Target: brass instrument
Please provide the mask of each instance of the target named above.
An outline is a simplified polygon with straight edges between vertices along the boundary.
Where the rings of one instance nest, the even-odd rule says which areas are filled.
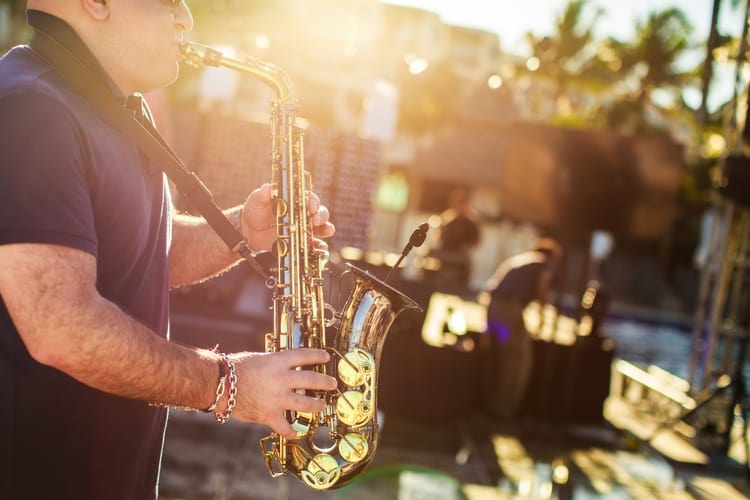
[[[323,276],[329,253],[313,246],[313,227],[308,213],[307,194],[312,188],[310,174],[304,169],[302,131],[294,122],[298,106],[287,74],[275,65],[252,58],[239,61],[227,58],[213,49],[192,43],[182,45],[183,60],[195,66],[223,66],[256,76],[275,91],[276,97],[271,109],[272,150],[271,154],[273,205],[276,215],[277,238],[274,251],[277,257],[273,290],[274,331],[266,335],[266,351],[271,352],[307,347],[327,349],[331,355],[329,363],[313,367],[319,372],[329,374],[338,380],[337,391],[312,394],[327,401],[326,409],[319,413],[288,412],[287,417],[298,435],[291,441],[274,433],[261,439],[260,445],[270,474],[275,477],[292,473],[313,489],[322,490],[341,486],[365,469],[374,456],[378,438],[377,403],[377,380],[381,351],[390,326],[400,312],[407,309],[421,309],[413,300],[366,272],[348,264],[347,272],[355,276],[353,289],[339,314],[323,300]],[[333,347],[326,345],[326,327],[335,327],[337,331]]]

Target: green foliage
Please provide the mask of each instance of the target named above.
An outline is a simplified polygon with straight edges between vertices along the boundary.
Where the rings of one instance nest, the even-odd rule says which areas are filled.
[[[531,48],[532,55],[538,59],[540,64],[537,74],[542,77],[556,82],[558,95],[568,89],[572,84],[587,81],[590,76],[588,69],[591,65],[592,54],[588,50],[594,41],[593,30],[602,10],[597,10],[593,18],[588,23],[584,23],[583,18],[587,4],[586,0],[571,0],[562,14],[555,22],[556,31],[553,36],[537,37],[530,33],[526,36]],[[525,72],[526,68],[520,68],[521,72]]]
[[[596,128],[649,136],[670,136],[669,124],[677,122],[691,127],[695,143],[701,144],[710,129],[716,131],[722,122],[726,122],[726,110],[730,103],[710,115],[701,123],[681,95],[686,86],[693,85],[697,88],[705,76],[704,63],[686,71],[679,68],[678,63],[688,50],[699,48],[705,44],[695,45],[691,38],[694,28],[680,9],[675,7],[655,11],[636,23],[636,36],[631,40],[604,39],[598,41],[592,34],[603,12],[597,10],[592,17],[585,0],[571,0],[558,18],[554,33],[545,37],[527,36],[530,52],[539,62],[539,68],[532,72],[521,66],[517,71],[529,79],[546,81],[552,92],[547,91],[546,98],[558,104],[555,115],[541,118],[559,126]],[[682,184],[681,198],[686,206],[703,206],[711,197],[712,188],[709,178],[714,159],[704,159],[694,153],[702,148],[694,147]],[[737,41],[719,35],[716,46],[728,53],[736,53]],[[732,0],[735,9],[738,0]]]
[[[522,68],[530,76],[550,80],[556,89],[550,98],[559,102],[562,95],[568,96],[566,103],[586,102],[586,107],[574,107],[573,113],[583,117],[597,116],[596,123],[604,128],[643,133],[664,133],[663,128],[649,123],[646,109],[662,107],[654,99],[655,90],[667,91],[673,95],[673,101],[682,104],[680,93],[685,83],[696,78],[696,73],[678,71],[676,61],[690,48],[690,35],[693,29],[683,12],[675,7],[650,14],[646,20],[637,23],[635,40],[625,42],[614,39],[598,40],[593,36],[594,29],[603,12],[599,9],[585,22],[586,0],[571,0],[557,21],[554,35],[541,38],[528,34],[527,39],[533,55],[541,63],[537,71],[529,72]],[[592,112],[590,98],[576,100],[575,95],[583,93],[600,95],[599,112]],[[571,114],[567,108],[565,114]]]

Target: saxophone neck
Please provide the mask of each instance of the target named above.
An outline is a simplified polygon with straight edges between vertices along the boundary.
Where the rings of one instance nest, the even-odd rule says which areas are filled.
[[[198,68],[207,66],[224,67],[251,74],[258,78],[271,88],[276,95],[279,102],[296,104],[291,80],[285,71],[274,64],[252,57],[247,57],[243,60],[234,59],[225,56],[219,51],[210,47],[192,42],[185,42],[180,45],[181,58],[186,64]]]

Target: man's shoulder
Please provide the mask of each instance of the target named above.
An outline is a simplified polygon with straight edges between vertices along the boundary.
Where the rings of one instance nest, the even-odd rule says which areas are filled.
[[[6,53],[0,60],[0,91],[1,95],[8,93],[26,90],[33,88],[38,80],[43,77],[51,70],[50,66],[37,56],[26,46],[16,46]]]
[[[88,124],[99,124],[99,119],[94,111],[84,98],[74,92],[56,70],[26,46],[17,46],[5,54],[0,60],[0,122],[11,122],[17,125],[21,124],[36,127],[37,132],[44,130],[60,130],[67,129],[72,133],[80,133],[88,128]]]
[[[0,99],[29,96],[52,99],[67,107],[70,100],[67,95],[69,90],[57,72],[45,61],[37,55],[26,46],[17,46],[6,53],[0,60]]]
[[[520,270],[527,270],[545,266],[545,259],[543,255],[538,252],[528,251],[513,256],[508,259],[511,269]]]

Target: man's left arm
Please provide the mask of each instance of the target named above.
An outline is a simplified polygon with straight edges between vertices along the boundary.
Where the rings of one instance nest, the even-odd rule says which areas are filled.
[[[203,218],[177,214],[173,220],[170,259],[170,284],[173,288],[206,280],[231,268],[239,262],[240,256],[232,251]],[[257,251],[270,250],[277,236],[274,224],[276,220],[271,208],[271,184],[264,184],[249,195],[244,205],[228,209],[225,213],[246,239],[251,250]],[[329,221],[329,214],[327,208],[321,205],[317,196],[312,193],[308,199],[308,206],[316,237],[327,238],[334,234],[334,227]]]

